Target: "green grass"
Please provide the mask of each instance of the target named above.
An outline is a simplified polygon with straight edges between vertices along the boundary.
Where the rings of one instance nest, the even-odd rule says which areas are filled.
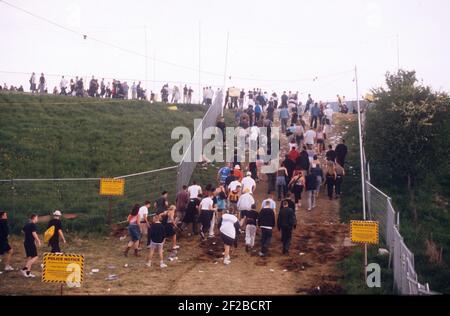
[[[392,270],[388,268],[388,257],[380,257],[377,253],[379,247],[385,247],[381,244],[377,246],[368,246],[368,263],[378,263],[381,268],[381,288],[369,288],[364,279],[364,275],[363,264],[364,260],[362,247],[355,247],[350,255],[339,264],[339,268],[345,273],[341,283],[347,294],[393,294],[393,287]],[[350,223],[351,220],[362,220],[362,204],[359,144],[357,120],[349,123],[350,124],[345,137],[346,143],[348,147],[346,174],[342,188],[342,195],[340,201],[340,217],[342,222]]]
[[[178,105],[178,111],[171,111],[165,104],[151,104],[140,101],[107,100],[53,96],[37,96],[1,93],[0,98],[0,179],[25,178],[56,178],[111,177],[166,167],[175,165],[170,156],[171,147],[177,141],[171,139],[171,130],[177,126],[185,126],[193,130],[193,119],[203,117],[206,109],[198,105]],[[104,221],[108,206],[107,198],[98,196],[98,181],[82,182],[16,182],[0,183],[0,208],[10,212],[10,221],[14,232],[19,232],[27,214],[35,212],[41,215],[47,215],[53,210],[58,208],[67,213],[78,213],[80,218],[67,222],[67,228],[74,230],[85,229],[96,232],[104,232]],[[125,197],[113,198],[113,216],[116,221],[123,220],[133,203],[141,203],[146,199],[155,199],[164,188],[170,192],[173,202],[175,193],[176,169],[127,179]]]

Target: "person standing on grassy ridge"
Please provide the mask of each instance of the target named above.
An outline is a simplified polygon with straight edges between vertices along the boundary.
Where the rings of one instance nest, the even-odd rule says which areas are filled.
[[[1,213],[0,211],[0,256],[4,255],[5,259],[5,264],[4,271],[12,271],[15,269],[10,265],[11,261],[11,258],[13,254],[13,250],[8,241],[9,230],[7,212],[2,211]]]

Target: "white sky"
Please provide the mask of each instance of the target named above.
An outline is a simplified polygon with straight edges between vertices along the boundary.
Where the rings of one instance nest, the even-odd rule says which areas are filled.
[[[159,81],[155,84],[148,82],[148,88],[159,91],[163,81],[180,84],[187,82],[198,92],[199,40],[199,22],[201,26],[201,67],[203,71],[217,73],[217,76],[201,73],[201,85],[223,86],[227,31],[230,35],[227,78],[227,86],[251,88],[260,87],[268,92],[290,90],[312,94],[315,99],[334,100],[337,93],[345,95],[348,100],[355,97],[352,69],[356,63],[358,70],[361,95],[372,87],[383,84],[385,71],[395,71],[397,67],[396,33],[400,35],[400,64],[403,69],[416,69],[419,78],[437,90],[450,90],[450,18],[450,1],[386,0],[371,1],[361,0],[319,1],[287,0],[163,0],[154,1],[78,0],[42,0],[38,1],[6,0],[17,6],[88,35],[88,39],[83,40],[82,36],[63,30],[8,6],[0,1],[0,71],[73,75],[142,80],[146,79],[144,58],[115,49],[89,39],[94,37],[143,54],[145,50],[144,24],[148,31],[148,56],[186,66],[191,69],[179,68],[149,60],[148,65],[148,79]],[[0,83],[22,85],[28,90],[28,75],[0,73]],[[47,76],[50,91],[59,81],[59,77]]]

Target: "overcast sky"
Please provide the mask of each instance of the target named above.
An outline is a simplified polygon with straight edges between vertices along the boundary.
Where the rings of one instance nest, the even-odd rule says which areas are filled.
[[[333,100],[338,93],[352,100],[355,96],[352,68],[357,64],[361,95],[371,88],[383,84],[384,72],[397,70],[397,33],[400,39],[400,66],[405,69],[416,69],[419,78],[437,90],[450,90],[450,18],[450,0],[419,1],[415,0],[343,0],[337,1],[269,0],[160,0],[156,1],[74,0],[63,1],[57,0],[6,0],[10,3],[83,34],[87,34],[86,40],[80,35],[54,26],[11,7],[0,1],[0,82],[15,85],[23,84],[28,91],[28,75],[10,74],[3,71],[17,72],[90,76],[134,80],[156,80],[148,83],[148,88],[160,90],[161,82],[189,84],[197,92],[199,79],[199,29],[201,34],[201,85],[222,86],[226,55],[227,31],[229,35],[227,86],[251,88],[260,87],[268,92],[290,90],[313,94],[314,99]],[[147,29],[147,53],[149,57],[179,65],[175,66],[149,60],[147,75],[145,68],[145,25]],[[138,53],[131,54],[91,39],[98,39]],[[58,77],[47,76],[50,91],[59,81]]]

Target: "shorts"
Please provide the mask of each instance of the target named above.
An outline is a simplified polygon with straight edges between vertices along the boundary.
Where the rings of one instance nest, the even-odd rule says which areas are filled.
[[[165,226],[165,237],[171,237],[175,235],[176,233],[172,224],[168,224],[166,225]]]
[[[160,243],[158,243],[151,241],[149,246],[148,247],[149,249],[158,250],[163,249],[164,243],[164,241]]]
[[[0,255],[3,255],[7,253],[11,250],[11,248],[8,242],[2,242],[0,245]]]
[[[38,255],[36,246],[33,242],[33,244],[30,244],[24,243],[24,246],[27,259],[29,257],[37,257]]]
[[[240,218],[244,218],[246,213],[248,210],[241,210],[240,213]]]
[[[129,233],[132,241],[136,241],[140,240],[141,234],[140,227],[137,225],[129,225],[128,228]]]
[[[234,245],[235,241],[236,240],[222,233],[221,234],[221,238],[224,244],[230,246]]]
[[[317,143],[319,144],[323,144],[324,143],[324,139],[317,139]]]

